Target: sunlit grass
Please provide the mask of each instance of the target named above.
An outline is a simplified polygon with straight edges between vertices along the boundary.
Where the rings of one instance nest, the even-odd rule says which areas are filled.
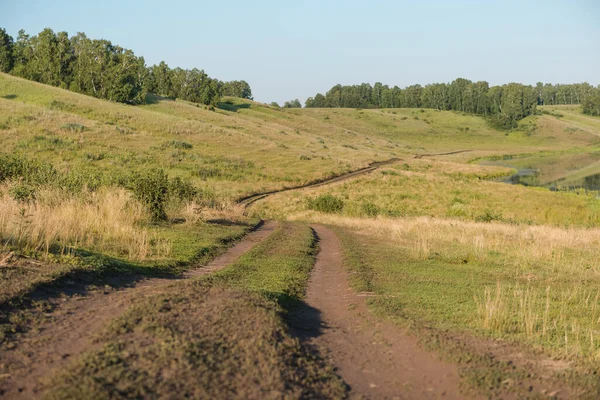
[[[309,200],[325,193],[337,196],[344,201],[342,215],[351,217],[380,215],[396,217],[415,216],[449,217],[464,220],[494,220],[514,223],[586,226],[592,227],[600,225],[600,201],[594,195],[581,192],[569,193],[556,193],[543,188],[534,188],[489,181],[512,174],[510,168],[488,167],[431,160],[409,160],[352,180],[325,187],[280,194],[264,200],[254,206],[257,213],[282,217],[305,211]]]
[[[600,272],[596,261],[600,255],[600,229],[570,229],[542,226],[523,227],[498,223],[480,223],[422,217],[397,219],[361,219],[319,214],[307,214],[297,218],[321,221],[341,228],[348,256],[357,260],[353,265],[364,265],[367,270],[358,269],[354,277],[357,287],[377,293],[372,304],[376,310],[388,316],[431,324],[435,327],[470,330],[486,335],[525,342],[556,355],[597,360],[600,355],[600,334],[598,278]]]

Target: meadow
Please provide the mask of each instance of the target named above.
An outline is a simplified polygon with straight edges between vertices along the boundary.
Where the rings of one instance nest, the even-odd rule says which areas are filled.
[[[135,300],[130,308],[97,335],[98,346],[75,360],[48,384],[50,398],[93,396],[162,396],[173,388],[192,396],[241,395],[260,396],[247,388],[260,375],[270,377],[262,395],[275,398],[290,389],[296,396],[344,397],[347,390],[326,362],[309,354],[287,332],[285,313],[302,303],[319,244],[307,223],[330,224],[342,240],[346,266],[352,273],[354,290],[367,293],[371,310],[379,317],[420,333],[426,345],[446,354],[437,334],[479,340],[500,340],[526,353],[555,360],[553,376],[597,394],[600,387],[593,378],[600,353],[598,266],[600,238],[600,202],[597,192],[583,190],[560,191],[502,183],[521,168],[537,169],[540,186],[562,179],[567,182],[595,174],[600,157],[600,118],[586,116],[573,106],[544,106],[510,130],[496,130],[485,118],[460,112],[425,109],[284,109],[232,97],[223,98],[216,108],[150,95],[146,105],[134,106],[114,103],[0,74],[0,265],[0,296],[2,327],[0,339],[8,340],[32,319],[10,316],[37,288],[86,274],[103,279],[120,273],[179,278],[184,271],[207,262],[253,229],[262,218],[280,220],[278,231],[233,264],[207,277],[171,284]],[[393,158],[398,160],[366,174],[331,184],[274,194],[243,208],[237,200],[252,194],[291,188],[333,177]],[[498,374],[515,378],[505,367],[477,362],[463,376],[483,393]],[[159,371],[156,360],[170,368],[165,374],[190,378],[153,381]],[[232,371],[240,372],[234,380],[218,380]],[[87,379],[90,372],[102,370],[97,380]],[[490,385],[501,391],[504,379]],[[192,325],[186,314],[197,316]]]

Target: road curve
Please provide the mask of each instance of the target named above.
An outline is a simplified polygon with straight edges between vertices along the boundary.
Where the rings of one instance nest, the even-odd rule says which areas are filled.
[[[281,189],[252,194],[238,199],[236,203],[245,207],[247,207],[253,203],[270,195],[299,189],[317,187],[337,182],[371,172],[383,166],[395,163],[402,160],[398,158],[393,158],[388,160],[371,163],[366,167],[337,176],[320,180],[305,184]]]

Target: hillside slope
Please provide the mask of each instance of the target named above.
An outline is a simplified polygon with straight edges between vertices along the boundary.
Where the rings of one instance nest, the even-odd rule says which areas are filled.
[[[135,107],[101,100],[2,74],[0,78],[0,127],[2,131],[2,152],[29,154],[65,169],[82,167],[103,173],[160,167],[173,175],[192,179],[196,183],[211,187],[224,198],[233,199],[245,194],[295,185],[366,166],[370,162],[431,152],[464,149],[478,149],[483,155],[501,152],[518,152],[586,145],[598,142],[594,132],[582,131],[574,135],[557,134],[546,129],[536,130],[536,124],[543,124],[545,120],[530,119],[523,121],[523,127],[509,133],[490,128],[482,118],[465,114],[413,109],[381,110],[329,109],[279,109],[255,102],[231,98],[224,99],[215,111],[184,101],[176,101],[153,96],[150,105]]]

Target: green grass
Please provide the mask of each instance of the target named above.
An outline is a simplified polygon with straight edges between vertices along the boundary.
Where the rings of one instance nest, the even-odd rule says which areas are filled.
[[[392,217],[430,216],[441,218],[447,217],[463,220],[495,220],[515,223],[594,227],[600,225],[600,202],[594,194],[552,192],[544,188],[534,188],[489,181],[512,174],[509,169],[494,167],[484,167],[431,160],[409,160],[349,181],[324,187],[279,194],[254,205],[256,214],[281,218],[306,212],[318,196],[332,195],[342,200],[344,205],[338,214],[350,217],[373,217],[378,215]]]
[[[546,129],[535,129],[538,116],[522,122],[522,127],[510,132],[499,131],[489,127],[483,118],[459,113],[407,109],[389,110],[313,109],[283,110],[240,99],[227,99],[229,107],[212,112],[188,102],[158,98],[154,104],[137,107],[108,102],[5,75],[0,75],[0,106],[4,151],[31,154],[62,169],[85,168],[100,174],[107,174],[158,167],[163,168],[171,175],[189,178],[199,185],[209,187],[224,199],[234,199],[244,194],[303,183],[364,166],[372,161],[407,155],[457,149],[476,149],[482,152],[521,152],[525,149],[543,150],[586,145],[598,140],[597,134],[582,138],[576,135],[548,133]],[[172,146],[183,142],[186,146]]]
[[[241,257],[236,263],[221,271],[214,274],[207,278],[212,282],[250,290],[276,300],[284,307],[291,307],[304,297],[306,286],[317,252],[315,235],[306,225],[284,223],[269,237],[249,252]]]
[[[341,146],[357,142],[354,138],[345,136],[341,129],[282,111],[275,111],[261,104],[235,99],[230,102],[247,107],[234,111],[220,110],[213,112],[184,101],[159,100],[156,104],[142,107],[133,107],[100,100],[5,75],[0,78],[0,104],[4,151],[31,154],[44,161],[51,162],[59,168],[87,168],[102,174],[158,167],[165,169],[170,175],[191,178],[196,184],[213,188],[223,199],[233,199],[250,192],[280,188],[287,185],[303,183],[364,166],[374,160],[390,158],[397,154],[395,147],[382,139],[375,139],[374,145],[360,146],[360,152]],[[173,143],[185,143],[186,146],[173,147]],[[213,171],[204,174],[208,164]],[[7,94],[16,94],[15,98],[7,99]],[[276,118],[270,118],[268,113],[276,114]]]

